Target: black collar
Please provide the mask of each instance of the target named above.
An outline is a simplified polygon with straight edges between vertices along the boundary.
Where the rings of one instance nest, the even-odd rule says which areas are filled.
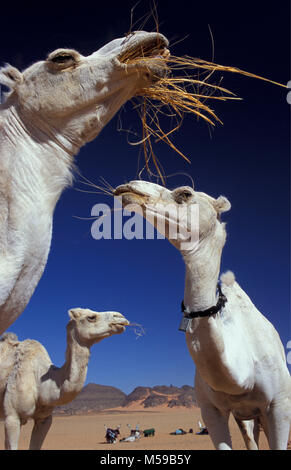
[[[182,303],[181,308],[183,313],[186,318],[190,318],[205,317],[213,315],[219,312],[224,306],[227,301],[227,300],[226,296],[222,293],[221,288],[219,283],[217,287],[219,295],[218,300],[216,305],[209,308],[203,311],[191,312],[189,312],[185,311],[185,306],[183,300]]]

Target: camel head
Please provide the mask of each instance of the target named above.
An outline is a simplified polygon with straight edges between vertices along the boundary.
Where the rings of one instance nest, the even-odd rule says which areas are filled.
[[[98,312],[89,309],[77,308],[69,309],[69,314],[70,320],[68,324],[68,329],[74,332],[75,337],[80,344],[91,345],[96,343],[107,337],[124,332],[125,328],[129,323],[127,319],[120,313],[112,311]]]
[[[220,214],[229,210],[231,206],[228,200],[222,195],[216,199],[204,193],[195,191],[192,187],[186,186],[179,187],[171,191],[164,187],[154,183],[138,180],[119,186],[115,189],[114,196],[122,196],[122,205],[130,211],[134,211],[139,213],[159,231],[178,249],[183,252],[193,251],[206,239],[214,233],[221,237],[222,247],[225,241],[225,233],[224,224],[220,220]]]
[[[124,103],[167,72],[160,58],[169,55],[167,39],[161,34],[138,31],[124,38],[113,40],[89,56],[84,56],[75,50],[67,49],[58,49],[50,53],[45,60],[34,63],[22,72],[8,64],[0,70],[0,83],[10,88],[6,101],[2,106],[6,108],[12,105],[16,107],[22,121],[27,125],[30,132],[32,127],[41,131],[43,139],[53,129],[55,137],[66,139],[77,148],[96,137],[100,131]],[[129,54],[136,58],[131,64],[123,60]]]

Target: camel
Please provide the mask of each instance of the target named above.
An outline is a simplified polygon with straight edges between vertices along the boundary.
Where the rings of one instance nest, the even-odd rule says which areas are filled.
[[[34,423],[29,448],[33,450],[40,449],[52,423],[52,413],[55,407],[72,401],[80,392],[85,382],[90,354],[90,348],[103,339],[123,332],[129,323],[123,315],[117,312],[96,312],[89,309],[75,308],[69,310],[70,319],[67,325],[67,338],[66,361],[60,368],[53,365],[48,353],[41,343],[30,339],[18,341],[17,336],[12,333],[5,333],[0,342],[0,358],[1,362],[0,377],[0,416],[5,418],[5,449],[12,450],[17,450],[21,426],[25,424],[28,419],[33,419]]]
[[[61,193],[65,187],[72,183],[73,157],[85,143],[93,140],[124,103],[167,72],[159,56],[169,56],[167,39],[161,34],[138,31],[124,38],[113,40],[89,56],[84,56],[74,50],[58,49],[50,53],[46,59],[35,63],[22,72],[9,65],[0,70],[0,83],[10,88],[5,101],[0,107],[0,335],[20,316],[29,301],[41,277],[47,261],[51,240],[53,212]],[[129,50],[143,57],[132,64],[125,64],[119,58]]]
[[[244,291],[235,280],[234,274],[230,271],[222,275],[218,284],[222,251],[226,238],[225,224],[221,222],[221,214],[230,209],[231,205],[227,198],[221,196],[216,199],[202,192],[198,192],[187,186],[177,188],[172,191],[159,185],[143,181],[133,181],[116,188],[113,195],[122,197],[122,205],[132,211],[142,213],[146,220],[158,227],[158,221],[164,220],[164,234],[173,245],[181,252],[186,268],[184,299],[182,305],[183,316],[180,329],[185,332],[187,346],[196,366],[195,385],[197,401],[201,409],[201,415],[215,448],[229,450],[232,446],[228,423],[231,412],[241,430],[247,449],[258,449],[259,427],[263,427],[271,449],[286,449],[287,445],[291,418],[291,379],[287,368],[283,345],[275,328],[257,309]],[[191,242],[185,243],[185,233],[197,230],[198,224],[189,224],[190,216],[193,210],[199,213],[199,237],[193,236]],[[172,230],[176,223],[179,231]]]

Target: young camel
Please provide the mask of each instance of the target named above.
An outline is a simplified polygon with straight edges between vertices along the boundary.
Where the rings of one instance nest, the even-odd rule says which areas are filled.
[[[286,449],[288,440],[291,416],[291,380],[286,364],[284,350],[278,334],[274,327],[256,308],[247,295],[238,284],[230,272],[221,277],[221,285],[217,286],[222,252],[226,237],[225,224],[220,221],[221,213],[230,209],[230,202],[223,196],[215,199],[202,192],[197,192],[189,187],[181,187],[171,191],[156,184],[140,181],[134,181],[116,188],[114,196],[122,196],[122,205],[132,211],[139,211],[146,219],[160,230],[164,223],[163,233],[182,254],[186,268],[184,300],[182,306],[184,317],[180,328],[186,332],[187,346],[196,366],[195,389],[203,419],[216,449],[231,449],[231,439],[228,425],[229,415],[233,414],[241,430],[248,449],[258,449],[259,425],[263,426],[271,449]],[[174,233],[178,225],[179,234]]]
[[[93,140],[124,103],[165,73],[165,66],[161,64],[160,55],[169,55],[167,38],[159,34],[139,31],[124,38],[114,40],[92,54],[86,57],[71,49],[57,49],[44,60],[34,64],[22,72],[9,65],[0,70],[0,82],[11,89],[0,109],[0,334],[4,332],[23,311],[35,289],[46,265],[51,239],[53,211],[62,191],[72,180],[73,157],[85,143]],[[126,64],[118,59],[129,50],[142,57],[133,64]]]
[[[21,425],[25,424],[30,417],[35,421],[31,436],[30,449],[40,449],[52,423],[52,412],[55,407],[72,401],[80,392],[85,382],[90,354],[90,348],[103,339],[123,332],[129,323],[124,316],[117,312],[95,312],[89,309],[74,308],[69,311],[70,320],[67,326],[67,338],[66,361],[63,366],[59,368],[53,365],[45,348],[37,341],[28,339],[20,342],[14,334],[5,333],[0,344],[0,416],[5,418],[5,448],[11,450],[17,450]]]

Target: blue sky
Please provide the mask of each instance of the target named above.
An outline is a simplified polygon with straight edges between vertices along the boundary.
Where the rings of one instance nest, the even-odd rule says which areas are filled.
[[[178,329],[184,286],[184,266],[180,254],[165,240],[94,240],[91,236],[91,221],[87,220],[95,203],[103,202],[113,206],[113,200],[108,196],[79,192],[84,188],[76,175],[74,186],[65,190],[56,208],[51,250],[45,272],[25,312],[10,329],[18,334],[20,339],[33,338],[43,342],[56,366],[63,364],[65,348],[65,328],[68,308],[81,306],[99,310],[119,310],[132,321],[143,325],[147,334],[137,339],[130,329],[122,335],[105,340],[92,349],[87,381],[115,386],[128,393],[138,385],[172,384],[176,385],[193,384],[194,366],[186,348],[184,336]],[[232,203],[231,211],[224,214],[228,235],[222,258],[222,271],[231,269],[259,310],[275,325],[285,346],[291,338],[290,323],[290,108],[286,100],[287,91],[269,83],[225,73],[222,85],[238,94],[244,101],[219,103],[215,108],[224,124],[218,125],[210,133],[207,125],[187,117],[173,141],[192,161],[190,166],[164,144],[157,144],[155,150],[168,174],[187,172],[194,180],[196,189],[214,196],[225,195]],[[207,8],[199,2],[180,1],[178,6],[162,0],[158,5],[160,31],[173,42],[186,38],[172,47],[174,55],[189,55],[211,60],[212,50],[208,23],[211,27],[215,44],[214,58],[217,63],[236,66],[285,84],[290,80],[289,47],[289,13],[286,6],[262,3],[263,9],[248,1],[231,10],[228,2],[208,2]],[[1,62],[24,68],[57,47],[75,48],[86,56],[110,40],[121,36],[129,30],[130,10],[135,1],[121,2],[108,2],[106,7],[89,6],[83,1],[81,12],[75,6],[66,11],[61,7],[47,12],[26,6],[17,13],[6,5],[0,11],[6,19],[1,29]],[[118,114],[93,142],[84,147],[76,158],[76,163],[82,175],[97,183],[102,176],[113,186],[136,178],[138,163],[138,147],[127,145],[127,133],[118,131]],[[136,113],[129,102],[120,114],[124,128],[137,129]],[[184,174],[168,178],[168,188],[189,184],[189,180]],[[141,17],[148,9],[149,2],[141,2],[136,9],[135,18]],[[12,18],[15,26],[13,36],[9,25]],[[153,29],[153,23],[149,22],[144,29]]]

